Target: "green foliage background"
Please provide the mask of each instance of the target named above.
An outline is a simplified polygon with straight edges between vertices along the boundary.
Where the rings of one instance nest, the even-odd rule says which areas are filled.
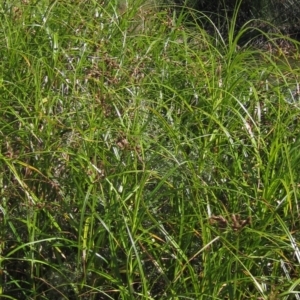
[[[227,20],[232,18],[237,7],[239,7],[239,12],[235,24],[238,31],[247,22],[254,19],[257,20],[255,27],[267,32],[279,32],[282,34],[288,35],[299,40],[300,34],[300,29],[299,25],[300,17],[300,2],[293,0],[245,0],[239,1],[225,0],[217,1],[201,0],[197,1],[191,0],[178,0],[174,3],[185,6],[204,13],[209,16],[210,20],[214,21],[222,32],[228,33]],[[247,36],[246,41],[257,34],[257,30],[253,30],[250,35]],[[210,22],[207,22],[205,26],[209,28]],[[275,28],[269,24],[271,23],[276,26]]]

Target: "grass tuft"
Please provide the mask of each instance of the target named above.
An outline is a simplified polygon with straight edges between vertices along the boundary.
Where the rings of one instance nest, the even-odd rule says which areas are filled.
[[[217,29],[213,35],[201,28],[199,19],[206,17],[199,13],[174,10],[169,6],[152,3],[77,1],[37,1],[6,1],[1,7],[0,17],[1,61],[0,83],[1,95],[0,120],[1,150],[0,154],[1,234],[0,245],[1,297],[11,299],[299,299],[299,181],[299,123],[298,42],[280,35],[261,33],[268,42],[268,50],[240,44],[240,40],[252,29],[251,21],[235,33],[235,13],[226,38]],[[287,51],[279,41],[287,41],[295,51]]]

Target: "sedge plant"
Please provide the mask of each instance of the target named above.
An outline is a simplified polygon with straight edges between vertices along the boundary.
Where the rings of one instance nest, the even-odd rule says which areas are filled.
[[[0,154],[1,232],[0,260],[1,276],[0,298],[13,299],[299,299],[299,179],[300,140],[298,88],[298,42],[288,39],[295,51],[291,54],[284,52],[277,40],[287,40],[284,36],[260,33],[271,49],[254,48],[253,44],[240,45],[240,40],[253,27],[250,21],[237,32],[235,26],[238,6],[232,20],[227,19],[228,29],[227,37],[212,23],[215,33],[207,32],[201,24],[206,16],[194,11],[180,11],[162,3],[124,2],[70,1],[6,1],[1,7],[0,17],[1,61],[0,83],[1,95],[0,120],[1,150]]]

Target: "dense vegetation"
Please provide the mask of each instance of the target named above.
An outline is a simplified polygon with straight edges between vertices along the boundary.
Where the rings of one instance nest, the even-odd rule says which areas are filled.
[[[238,16],[235,22],[236,28],[239,29],[247,22],[256,18],[257,20],[255,27],[268,31],[274,32],[274,30],[283,34],[291,36],[291,37],[300,39],[300,2],[296,0],[218,0],[214,1],[208,0],[174,0],[175,3],[187,6],[188,8],[192,8],[201,12],[205,12],[206,15],[218,25],[219,30],[225,32],[227,31],[226,20],[232,17],[238,5],[239,11]],[[252,37],[256,35],[257,31],[253,30],[252,33]],[[276,28],[270,26],[271,24],[276,25]],[[209,22],[204,25],[208,26]]]
[[[299,266],[300,260],[299,207],[300,143],[298,42],[275,32],[262,33],[268,48],[241,47],[239,41],[253,28],[250,21],[236,30],[237,8],[226,22],[228,29],[226,37],[214,24],[214,31],[209,33],[201,26],[202,13],[176,9],[166,6],[155,7],[153,2],[120,3],[93,1],[5,1],[0,8],[0,138],[1,142],[0,163],[0,261],[1,273],[0,297],[6,299],[299,299]],[[286,41],[290,48],[280,46],[279,41]]]

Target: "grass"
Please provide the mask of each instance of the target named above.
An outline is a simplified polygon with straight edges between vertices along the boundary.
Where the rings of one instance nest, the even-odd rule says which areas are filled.
[[[26,1],[9,1],[1,6],[0,31],[1,47],[0,82],[1,96],[0,119],[1,151],[0,158],[1,228],[0,264],[1,268],[1,299],[299,299],[299,156],[300,139],[298,90],[298,42],[290,40],[296,50],[290,58],[275,40],[286,38],[276,35],[266,35],[271,51],[238,46],[238,41],[251,27],[251,22],[234,35],[234,20],[227,38],[218,34],[210,35],[195,21],[204,17],[193,13],[194,19],[165,7],[141,6],[137,3],[128,6],[94,1],[38,1],[34,4]]]

